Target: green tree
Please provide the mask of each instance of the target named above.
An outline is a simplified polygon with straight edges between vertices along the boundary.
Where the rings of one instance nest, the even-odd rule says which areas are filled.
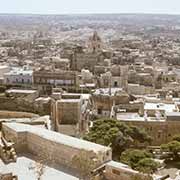
[[[173,139],[175,141],[176,141],[180,142],[180,134],[178,134],[174,136]]]
[[[162,144],[161,147],[161,151],[165,151],[171,153],[172,153],[172,158],[175,160],[179,159],[180,147],[180,142],[175,140],[172,141],[166,144]]]
[[[127,164],[134,169],[136,169],[138,163],[141,159],[148,158],[152,158],[152,154],[147,152],[148,151],[143,150],[133,149],[128,149],[122,153],[120,157],[120,159],[123,163]]]
[[[131,131],[130,132],[131,137],[132,137],[137,140],[137,141],[141,143],[146,142],[150,143],[152,140],[152,138],[151,137],[147,135],[146,131],[143,129],[138,128],[137,126],[130,126]]]
[[[113,156],[115,157],[119,156],[122,152],[134,144],[135,145],[140,142],[140,143],[145,142],[149,142],[151,138],[147,134],[144,130],[142,130],[137,127],[133,126],[129,126],[123,123],[113,119],[102,119],[95,121],[92,128],[90,129],[89,133],[85,135],[84,139],[93,142],[107,146],[111,147],[113,152]]]
[[[150,158],[143,158],[145,159],[141,159],[137,164],[137,168],[136,169],[141,172],[150,174],[151,173],[155,172],[156,171],[159,166],[160,168],[160,164],[152,159]]]
[[[128,149],[122,153],[120,158],[121,162],[122,162],[129,165],[132,168],[141,172],[146,173],[151,173],[155,171],[159,167],[159,163],[155,162],[152,158],[152,154],[144,150],[130,149]]]

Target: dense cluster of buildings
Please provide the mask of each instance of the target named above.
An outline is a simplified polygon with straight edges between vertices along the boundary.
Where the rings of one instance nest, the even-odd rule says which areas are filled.
[[[111,149],[106,147],[82,140],[81,137],[93,126],[93,122],[98,118],[113,118],[122,122],[144,128],[152,138],[151,146],[158,146],[171,140],[174,135],[179,134],[180,124],[180,59],[179,47],[180,43],[177,41],[168,41],[165,37],[153,40],[134,37],[129,37],[123,38],[117,41],[113,40],[107,45],[96,31],[95,31],[85,44],[58,44],[50,39],[46,39],[41,35],[34,36],[33,43],[23,41],[15,46],[13,41],[6,42],[3,38],[0,42],[0,77],[0,109],[11,111],[25,111],[42,115],[49,115],[46,121],[32,121],[25,123],[25,119],[20,122],[32,125],[25,125],[20,123],[8,122],[2,124],[2,135],[7,141],[11,141],[15,143],[15,149],[18,154],[24,154],[16,160],[16,171],[12,166],[3,164],[0,159],[0,175],[6,167],[10,172],[9,176],[17,175],[20,180],[26,179],[24,174],[19,170],[21,162],[25,167],[30,162],[36,163],[34,158],[39,152],[57,165],[61,164],[60,169],[46,167],[48,172],[44,174],[44,179],[48,179],[52,174],[58,178],[65,180],[73,180],[82,178],[83,174],[81,166],[87,166],[94,178],[100,179],[105,178],[108,180],[131,180],[134,175],[145,176],[131,169],[126,165],[113,161]],[[34,126],[41,126],[44,122],[46,129]],[[4,156],[3,152],[0,150],[0,156]],[[1,148],[7,145],[0,144]],[[159,180],[160,176],[153,179]],[[42,162],[46,166],[46,162]]]

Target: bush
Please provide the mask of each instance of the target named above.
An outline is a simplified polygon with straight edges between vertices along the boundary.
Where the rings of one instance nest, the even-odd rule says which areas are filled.
[[[180,148],[180,142],[175,140],[172,141],[166,144],[162,144],[161,147],[161,151],[164,151],[172,153],[172,158],[175,160],[179,158]]]
[[[152,154],[144,150],[133,149],[129,149],[125,151],[124,151],[121,156],[120,159],[123,163],[127,164],[134,169],[136,169],[137,165],[139,161],[145,158],[152,158]]]
[[[130,149],[129,149],[125,151],[121,154],[120,160],[124,163],[127,164],[132,168],[136,170],[140,171],[144,173],[151,173],[155,171],[156,171],[159,166],[159,163],[155,162],[152,158],[152,154],[144,150]]]
[[[139,171],[146,173],[152,173],[156,171],[159,166],[160,168],[160,164],[152,159],[150,158],[143,158],[145,159],[141,159],[137,164],[136,170],[137,169]]]
[[[173,137],[174,142],[175,141],[176,141],[180,142],[180,134],[176,135]]]
[[[89,133],[83,138],[86,140],[100,144],[107,146],[111,146],[111,147],[113,151],[113,157],[119,157],[121,153],[132,145],[136,146],[137,142],[145,142],[149,141],[150,137],[142,130],[137,127],[133,126],[133,127],[127,125],[114,119],[99,119],[101,120],[94,121],[93,126],[90,130]]]

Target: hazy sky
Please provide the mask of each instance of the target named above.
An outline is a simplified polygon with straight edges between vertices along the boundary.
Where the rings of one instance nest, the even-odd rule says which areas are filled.
[[[176,14],[180,14],[180,0],[0,0],[0,13],[22,13],[53,14],[86,13],[161,13]]]

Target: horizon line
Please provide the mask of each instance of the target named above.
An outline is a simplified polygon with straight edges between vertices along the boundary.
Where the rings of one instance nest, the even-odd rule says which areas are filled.
[[[96,13],[98,12],[94,13],[92,12],[82,13],[84,12],[76,13],[32,13],[34,12],[30,13],[19,13],[9,12],[5,13],[7,12],[1,13],[0,11],[0,15],[21,15],[19,16],[24,15],[36,15],[34,16],[39,15],[39,16],[54,15],[60,15],[58,16],[64,15],[66,16],[71,15],[69,16],[74,15],[83,15],[81,16],[86,15],[164,15],[175,16],[179,16],[180,14],[176,13],[160,13],[162,12],[157,13],[139,12],[123,12],[118,13],[114,12],[115,13],[107,12],[102,12]]]

